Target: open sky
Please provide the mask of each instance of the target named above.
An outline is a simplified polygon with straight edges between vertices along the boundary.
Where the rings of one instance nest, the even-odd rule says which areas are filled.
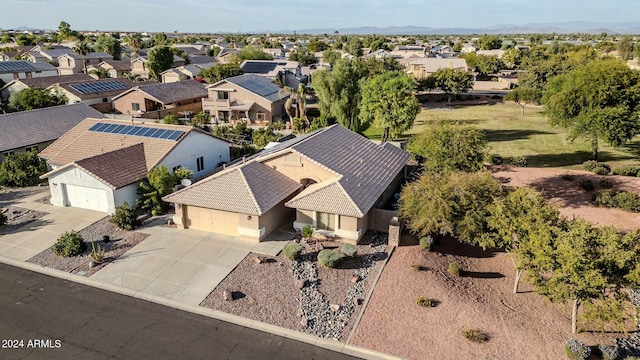
[[[74,30],[164,31],[197,32],[243,32],[311,29],[320,28],[332,29],[367,26],[407,26],[476,28],[507,24],[547,23],[573,21],[586,21],[602,23],[637,22],[640,11],[640,0],[459,0],[455,1],[395,0],[255,0],[106,0],[1,0],[0,5],[0,28],[6,29],[24,26],[43,29],[57,29],[60,21],[67,21]]]

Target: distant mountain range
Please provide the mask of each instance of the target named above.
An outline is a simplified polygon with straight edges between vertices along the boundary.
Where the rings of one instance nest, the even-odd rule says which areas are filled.
[[[354,34],[407,35],[413,34],[418,35],[474,34],[517,34],[540,33],[592,33],[596,34],[604,32],[611,34],[640,34],[640,22],[612,23],[600,23],[576,21],[577,22],[549,23],[531,23],[522,25],[506,24],[483,28],[447,28],[411,26],[372,27],[374,26],[341,28],[337,29],[326,28],[306,29],[295,30],[299,34],[333,34],[336,30],[341,34],[349,35]],[[294,30],[279,30],[272,33],[294,33]]]

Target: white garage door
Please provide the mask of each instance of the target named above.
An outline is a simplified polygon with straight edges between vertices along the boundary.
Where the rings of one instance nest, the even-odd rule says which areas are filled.
[[[80,186],[77,185],[65,184],[66,192],[66,203],[68,206],[94,210],[104,212],[108,212],[107,195],[105,189],[99,189]]]

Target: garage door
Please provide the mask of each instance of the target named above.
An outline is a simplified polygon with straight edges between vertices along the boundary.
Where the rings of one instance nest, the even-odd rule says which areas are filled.
[[[226,235],[237,236],[238,220],[238,214],[217,210],[187,206],[187,210],[188,228],[193,229],[217,233]]]
[[[103,189],[98,189],[68,184],[64,184],[66,192],[66,205],[73,207],[75,207],[93,210],[104,212],[108,212],[107,192]]]

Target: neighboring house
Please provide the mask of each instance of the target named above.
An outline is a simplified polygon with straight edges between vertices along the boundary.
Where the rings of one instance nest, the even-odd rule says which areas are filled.
[[[426,57],[426,48],[421,46],[411,45],[399,45],[394,48],[390,53],[391,57],[396,58],[401,58]]]
[[[90,65],[96,65],[104,61],[113,61],[113,56],[107,53],[101,52],[94,52],[92,53],[87,53],[84,59],[82,55],[76,54],[74,53],[61,55],[57,58],[58,62],[58,68],[60,75],[65,75],[79,73],[84,73],[84,61],[86,61],[87,68]]]
[[[41,46],[36,46],[28,52],[22,55],[23,59],[33,62],[51,62],[55,63],[60,56],[73,53],[73,49],[63,46],[56,46],[49,49],[45,48]]]
[[[188,228],[253,239],[259,241],[280,226],[291,224],[298,230],[308,225],[327,236],[341,238],[353,243],[359,241],[368,229],[388,229],[388,217],[380,216],[378,209],[391,201],[404,177],[404,169],[410,154],[389,143],[380,145],[339,125],[334,125],[277,145],[267,150],[183,189],[166,196],[164,200],[175,204],[176,212],[174,220],[180,228]]]
[[[204,55],[199,55],[197,56],[191,56],[189,59],[190,65],[199,65],[204,66],[210,64],[214,64],[218,61],[215,57]]]
[[[180,117],[186,112],[197,113],[202,111],[202,99],[207,97],[207,91],[203,84],[192,80],[169,83],[158,83],[147,85],[140,85],[123,92],[113,98],[114,106],[115,110],[120,113],[133,115],[139,117],[160,119],[169,114],[172,114]]]
[[[300,63],[296,61],[276,60],[245,60],[240,65],[240,69],[246,74],[253,74],[263,76],[275,81],[276,80],[286,86],[293,88],[297,88],[300,82],[306,82],[306,79],[302,75]]]
[[[500,58],[502,58],[503,54],[504,54],[505,50],[497,49],[493,49],[495,50],[480,50],[476,51],[476,55],[494,56]]]
[[[231,48],[223,48],[219,53],[216,58],[219,63],[226,64],[232,62],[235,58],[235,54],[237,53],[237,49]]]
[[[383,59],[389,57],[391,57],[391,53],[389,51],[382,49],[378,49],[363,56],[366,58],[370,58]]]
[[[473,53],[477,51],[479,49],[473,44],[464,44],[460,52],[462,54]]]
[[[102,70],[106,71],[109,78],[120,78],[124,77],[124,74],[131,71],[131,60],[111,60],[109,61],[104,61],[96,65],[87,65],[87,73],[93,77],[98,79],[98,76],[92,74],[92,71],[97,71]]]
[[[465,59],[455,58],[421,58],[412,60],[409,64],[409,68],[408,72],[413,75],[417,79],[422,79],[427,77],[442,68],[463,69],[461,70],[470,71]]]
[[[21,91],[31,86],[41,89],[45,89],[50,86],[57,83],[91,81],[92,77],[86,74],[73,74],[73,75],[38,77],[19,79],[11,81],[2,87],[0,89],[0,94],[3,99],[8,99],[11,95],[13,93]]]
[[[282,48],[263,48],[262,51],[267,54],[271,56],[275,59],[285,59],[285,50]]]
[[[6,114],[0,114],[0,163],[6,155],[30,151],[41,151],[61,136],[87,118],[99,118],[104,116],[94,109],[84,104],[59,106]]]
[[[14,60],[10,61],[6,61],[0,62],[0,78],[4,83],[8,83],[13,80],[20,79],[38,77],[54,76],[58,75],[58,70],[52,65],[46,62],[34,63],[24,60]]]
[[[435,57],[442,58],[449,58],[454,56],[455,54],[452,47],[448,45],[439,45],[432,47],[429,51],[430,54]]]
[[[207,86],[208,96],[202,102],[202,110],[211,115],[213,121],[230,122],[234,123],[240,121],[252,123],[268,123],[282,118],[285,114],[284,105],[289,95],[283,93],[281,88],[268,78],[254,74],[244,74],[239,76],[228,78]]]
[[[99,111],[105,113],[113,112],[113,98],[118,95],[134,86],[133,82],[127,79],[106,79],[93,79],[89,81],[81,82],[74,82],[53,84],[47,89],[60,92],[66,96],[69,104],[82,103],[89,105]]]
[[[213,63],[206,64],[191,64],[174,68],[169,69],[161,73],[161,79],[163,83],[168,83],[195,79],[202,69],[206,69],[210,67],[216,65]]]
[[[58,206],[72,206],[110,213],[114,213],[116,207],[126,201],[132,206],[138,197],[136,193],[137,183],[153,167],[163,165],[172,170],[182,167],[192,170],[196,179],[207,175],[230,159],[229,143],[206,132],[189,126],[171,125],[103,119],[86,119],[40,153],[52,171],[42,176],[48,178],[51,191],[51,204]]]
[[[131,60],[131,69],[130,73],[138,75],[141,79],[147,79],[151,76],[147,64],[149,59],[145,56],[141,56]],[[185,60],[175,55],[174,54],[172,66],[173,67],[185,66]]]

